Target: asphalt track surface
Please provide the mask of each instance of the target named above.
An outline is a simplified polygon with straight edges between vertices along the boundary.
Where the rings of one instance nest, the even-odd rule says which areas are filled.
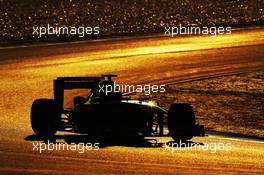
[[[0,174],[264,174],[264,142],[260,141],[212,135],[207,137],[195,138],[191,141],[197,146],[188,146],[184,148],[172,148],[172,141],[170,137],[155,138],[144,140],[106,140],[101,143],[99,150],[87,150],[82,153],[78,150],[48,150],[42,151],[34,149],[34,145],[44,143],[33,137],[29,118],[31,102],[37,98],[53,98],[52,80],[59,76],[75,76],[98,75],[105,73],[119,74],[118,82],[130,84],[149,84],[171,83],[249,71],[264,70],[264,28],[233,31],[232,35],[226,35],[214,37],[209,36],[177,37],[172,38],[163,36],[113,39],[108,40],[52,44],[43,44],[32,46],[23,46],[4,48],[0,48],[0,77],[1,108],[0,127],[1,134],[0,147]],[[73,136],[63,133],[58,133],[56,143],[79,143],[81,136]],[[204,145],[212,146],[206,150],[198,149]],[[222,148],[214,150],[216,144],[221,144]],[[231,144],[231,150],[226,146]]]

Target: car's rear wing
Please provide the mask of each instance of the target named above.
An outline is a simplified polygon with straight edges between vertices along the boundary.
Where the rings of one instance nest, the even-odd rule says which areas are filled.
[[[58,78],[54,80],[54,99],[58,106],[58,109],[59,115],[63,112],[64,90],[71,89],[93,89],[97,87],[99,83],[102,79],[102,77],[56,77]]]

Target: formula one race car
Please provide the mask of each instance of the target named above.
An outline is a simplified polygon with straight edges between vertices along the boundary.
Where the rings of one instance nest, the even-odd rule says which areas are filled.
[[[158,106],[147,98],[140,98],[137,100],[133,100],[128,96],[119,91],[113,91],[106,94],[100,87],[111,86],[115,85],[111,78],[117,75],[103,75],[99,77],[58,77],[54,82],[54,99],[37,99],[33,102],[31,110],[31,125],[33,130],[36,135],[46,137],[54,135],[58,131],[67,131],[77,133],[84,133],[94,137],[106,135],[117,136],[121,136],[140,135],[145,137],[154,136],[162,136],[169,135],[175,140],[188,140],[195,136],[204,136],[204,126],[195,124],[195,114],[190,104],[182,103],[176,103],[171,105],[168,111]],[[70,108],[64,108],[64,91],[71,89],[89,89],[90,91],[89,96],[75,96],[73,99],[73,106]],[[165,129],[165,123],[167,127]]]

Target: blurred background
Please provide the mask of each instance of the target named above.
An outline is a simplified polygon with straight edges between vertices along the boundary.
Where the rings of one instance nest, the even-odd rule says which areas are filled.
[[[164,33],[164,26],[176,26],[180,24],[183,26],[222,26],[243,27],[260,25],[264,24],[264,0],[172,0],[104,0],[20,0],[0,0],[0,37],[1,43],[17,41],[52,41],[81,39],[76,36],[63,35],[58,37],[55,35],[46,36],[42,38],[38,38],[32,35],[33,30],[33,26],[47,26],[47,24],[55,26],[100,26],[100,37],[107,37],[115,35],[137,35],[139,34],[148,35],[152,33]],[[94,36],[85,36],[89,38]]]

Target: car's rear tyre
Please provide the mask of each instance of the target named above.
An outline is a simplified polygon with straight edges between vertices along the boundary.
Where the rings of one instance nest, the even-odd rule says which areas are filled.
[[[58,128],[59,120],[58,113],[58,109],[54,100],[50,99],[36,99],[33,103],[31,109],[31,126],[34,132],[37,136],[41,136],[45,137],[47,136],[51,136],[55,134]]]
[[[192,129],[195,124],[195,115],[193,109],[191,105],[186,103],[176,103],[171,105],[169,110],[168,113],[168,127],[170,136],[176,141],[181,140],[188,140],[192,138],[193,137],[192,133]]]

